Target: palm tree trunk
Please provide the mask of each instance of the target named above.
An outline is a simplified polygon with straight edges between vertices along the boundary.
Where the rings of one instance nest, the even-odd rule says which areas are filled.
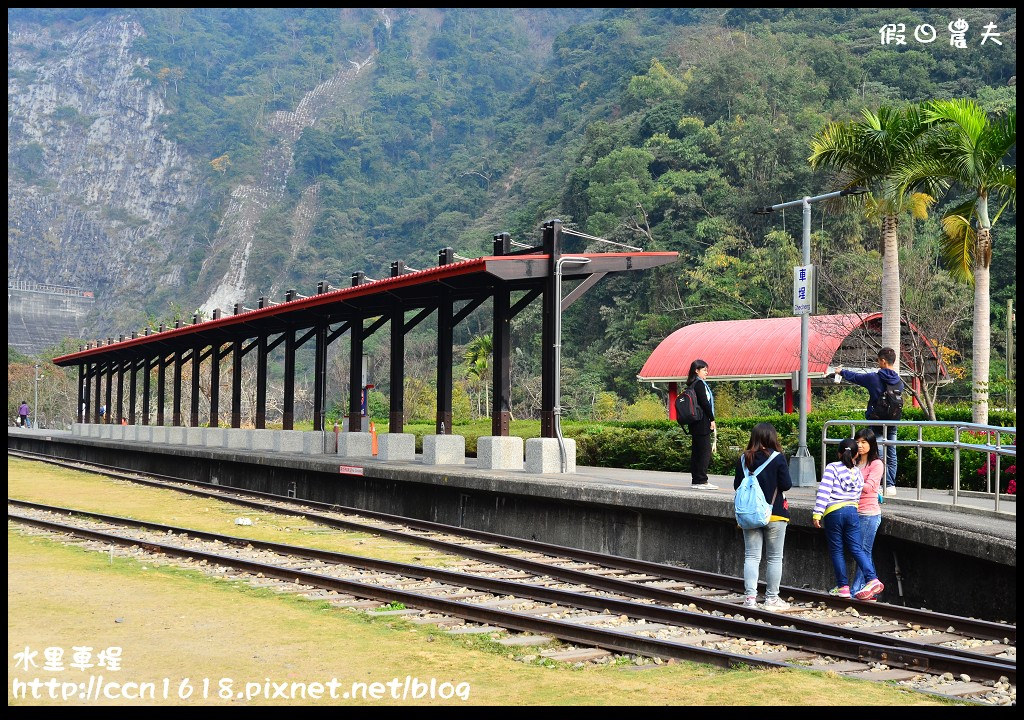
[[[989,404],[990,339],[990,280],[991,234],[990,228],[978,227],[974,274],[973,361],[973,379],[972,388],[973,422],[981,424],[988,424]]]
[[[882,281],[882,346],[893,348],[896,353],[896,359],[892,369],[898,372],[900,361],[900,332],[901,328],[900,283],[898,248],[898,217],[894,215],[885,215],[882,220],[882,240],[883,258]]]

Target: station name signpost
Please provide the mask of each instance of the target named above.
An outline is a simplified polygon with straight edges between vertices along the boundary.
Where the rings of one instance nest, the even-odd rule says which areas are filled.
[[[809,317],[816,312],[816,292],[814,267],[811,263],[810,250],[811,218],[811,204],[843,196],[863,194],[867,190],[852,188],[757,209],[754,214],[766,214],[792,207],[801,207],[803,216],[802,231],[802,265],[794,268],[793,314],[801,316],[801,339],[799,389],[800,404],[799,421],[799,445],[796,454],[790,459],[789,466],[793,487],[812,486],[818,482],[814,459],[807,448],[807,411],[809,396]]]

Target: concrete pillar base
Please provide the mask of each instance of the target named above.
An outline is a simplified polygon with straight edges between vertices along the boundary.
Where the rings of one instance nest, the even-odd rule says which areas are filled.
[[[151,442],[164,444],[168,442],[168,431],[170,429],[166,426],[158,425],[156,426],[152,426],[152,431]]]
[[[186,442],[186,428],[179,426],[172,426],[167,428],[167,444],[184,445]]]
[[[135,442],[138,438],[138,426],[133,425],[129,425],[123,427],[123,440],[128,441]]]
[[[136,426],[136,441],[149,443],[152,442],[152,426],[145,425]]]
[[[71,428],[71,432],[73,436],[79,436],[83,435],[84,427],[83,423],[73,423]]]
[[[224,447],[231,449],[246,450],[253,450],[251,431],[242,429],[233,428],[225,430],[225,443]]]
[[[338,434],[338,442],[337,455],[350,458],[361,457],[368,458],[372,457],[372,438],[369,432],[344,432]]]
[[[410,433],[380,433],[378,437],[378,450],[377,459],[384,461],[415,461],[415,435]]]
[[[112,426],[104,424],[99,426],[99,437],[103,439],[111,439],[112,435]]]
[[[458,435],[424,435],[423,440],[423,463],[427,465],[463,465],[465,461],[465,437]]]
[[[524,470],[524,442],[522,438],[513,436],[484,436],[477,439],[477,450],[478,468],[483,469],[508,470]]]
[[[192,446],[201,446],[204,444],[203,435],[204,428],[198,427],[189,427],[185,429],[185,444]]]
[[[201,428],[202,432],[202,442],[205,447],[224,447],[225,439],[225,429],[220,427],[214,428],[206,427],[208,428]]]
[[[525,471],[532,474],[561,474],[561,456],[557,438],[529,438],[525,444],[526,450]],[[574,439],[564,439],[567,461],[567,473],[576,473],[576,444]]]
[[[302,452],[306,454],[336,454],[336,443],[333,431],[329,432],[313,431],[304,431],[302,434]]]
[[[252,439],[252,445],[251,449],[254,451],[275,451],[276,437],[277,432],[273,430],[263,429],[256,429],[250,431]]]
[[[305,433],[303,431],[289,430],[276,431],[276,449],[280,452],[295,452],[300,453],[304,452],[304,437]]]

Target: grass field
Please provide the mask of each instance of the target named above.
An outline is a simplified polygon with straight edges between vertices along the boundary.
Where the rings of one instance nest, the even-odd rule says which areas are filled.
[[[892,686],[800,671],[726,670],[688,663],[638,668],[618,665],[582,667],[521,662],[514,659],[530,651],[510,651],[487,636],[451,636],[431,626],[415,626],[396,618],[369,618],[362,613],[166,565],[99,553],[46,538],[26,536],[12,524],[8,533],[8,704],[85,704],[75,697],[66,702],[12,697],[15,679],[56,677],[61,683],[86,682],[91,674],[102,674],[109,682],[154,682],[157,696],[144,702],[110,698],[99,704],[216,704],[242,706],[250,704],[379,705],[383,704],[572,705],[932,705],[948,703]],[[234,526],[239,508],[8,458],[10,496],[214,530],[264,532],[268,538],[323,547],[339,540],[302,521],[259,518],[251,528]],[[353,697],[330,700],[263,698],[265,683],[309,683],[339,680],[339,693],[349,690],[353,681],[385,683],[410,676],[427,685],[431,679],[469,697],[402,699]],[[90,646],[95,654],[109,647],[122,647],[121,671],[67,669],[48,674],[42,670],[44,648],[64,648],[66,668],[71,661],[72,647]],[[36,668],[23,669],[15,657],[27,649],[38,652]],[[185,700],[176,695],[183,679],[188,678],[194,694]],[[221,699],[222,678],[231,681],[231,699]],[[374,539],[387,552],[406,553]],[[249,700],[234,695],[249,689],[255,695]],[[203,679],[210,681],[206,699],[202,697]],[[160,696],[166,677],[170,698]]]

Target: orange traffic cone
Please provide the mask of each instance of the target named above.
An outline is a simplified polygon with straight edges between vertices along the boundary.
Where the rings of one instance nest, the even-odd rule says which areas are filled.
[[[378,454],[378,440],[375,425],[371,419],[369,428],[372,440],[372,455],[375,456]]]

